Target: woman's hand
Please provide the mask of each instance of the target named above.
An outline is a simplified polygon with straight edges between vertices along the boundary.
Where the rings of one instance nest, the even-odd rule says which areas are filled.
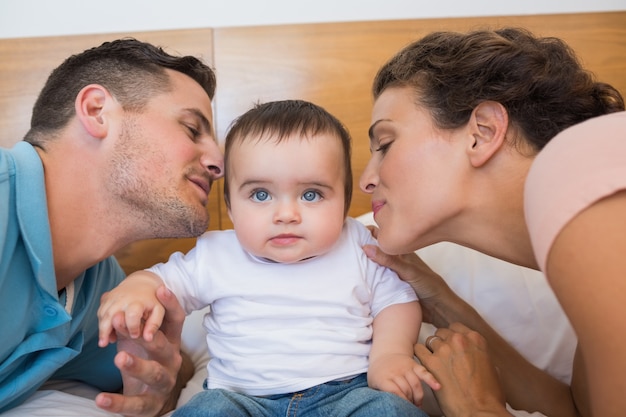
[[[446,327],[450,324],[447,318],[438,312],[438,306],[453,306],[459,303],[465,304],[450,288],[443,278],[435,272],[414,252],[402,255],[388,255],[377,246],[373,245],[365,245],[363,249],[367,257],[380,265],[390,268],[396,272],[400,278],[412,286],[419,299],[423,314],[423,321],[430,323],[437,327]],[[375,226],[367,226],[376,239],[378,230]]]
[[[441,385],[440,389],[434,392],[445,417],[468,416],[468,410],[472,410],[474,415],[511,416],[506,410],[504,394],[501,387],[497,371],[490,359],[486,341],[480,334],[459,323],[454,323],[448,328],[439,328],[435,335],[428,338],[425,345],[419,344],[415,346],[415,354],[420,361],[435,377]]]
[[[472,306],[456,295],[443,279],[433,271],[415,254],[396,256],[387,255],[376,246],[370,245],[363,248],[367,256],[374,261],[395,271],[401,278],[412,286],[420,299],[424,320],[439,328],[437,334],[445,339],[447,348],[440,354],[437,348],[442,339],[437,339],[430,344],[436,353],[432,354],[422,345],[417,345],[414,351],[427,361],[426,367],[444,387],[436,393],[442,409],[447,409],[447,417],[455,416],[460,403],[464,388],[473,392],[478,398],[467,400],[480,404],[486,401],[485,395],[500,396],[505,393],[508,404],[515,409],[540,412],[544,415],[555,416],[575,416],[579,414],[573,402],[570,387],[532,364],[518,352],[489,325]],[[450,385],[445,379],[455,379],[454,372],[465,380],[453,384],[467,384],[468,387]],[[498,368],[499,383],[488,377],[494,363]],[[477,382],[470,381],[472,374],[481,380]],[[371,227],[372,234],[376,237],[377,229]],[[490,393],[491,385],[499,391]],[[438,367],[439,373],[430,366]]]

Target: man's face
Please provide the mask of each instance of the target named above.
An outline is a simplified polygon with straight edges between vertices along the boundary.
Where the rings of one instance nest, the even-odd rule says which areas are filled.
[[[209,219],[207,208],[208,197],[213,181],[223,175],[223,156],[215,140],[211,101],[200,85],[184,74],[168,70],[171,82],[170,91],[152,97],[141,113],[126,113],[111,159],[111,176],[107,182],[107,187],[115,199],[127,205],[128,214],[140,223],[132,225],[148,237],[188,237],[197,236],[207,230]]]

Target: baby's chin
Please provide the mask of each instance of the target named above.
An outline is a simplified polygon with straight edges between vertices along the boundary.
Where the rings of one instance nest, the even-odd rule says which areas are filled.
[[[287,264],[293,264],[310,260],[314,258],[319,255],[311,255],[309,256],[292,258],[290,257],[268,257],[258,256],[268,262],[274,263]]]
[[[293,251],[283,250],[285,251],[277,250],[263,250],[259,251],[248,251],[254,256],[266,262],[272,263],[289,264],[294,264],[307,261],[315,258],[326,252],[321,250],[315,251]]]

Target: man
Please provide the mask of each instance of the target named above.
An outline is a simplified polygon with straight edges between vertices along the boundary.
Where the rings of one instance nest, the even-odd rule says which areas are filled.
[[[0,148],[0,331],[3,341],[0,347],[0,412],[17,406],[49,379],[79,380],[105,391],[117,391],[124,384],[124,394],[100,393],[95,403],[103,409],[127,415],[150,416],[171,410],[185,380],[176,376],[181,366],[180,335],[184,315],[175,298],[163,288],[159,296],[167,307],[166,322],[153,341],[129,340],[120,330],[118,348],[98,348],[98,327],[96,313],[101,295],[116,285],[125,275],[111,254],[130,243],[139,239],[198,236],[208,227],[207,197],[213,181],[223,175],[223,159],[214,135],[211,101],[215,91],[214,72],[195,57],[175,57],[152,45],[131,38],[106,43],[69,58],[51,74],[34,107],[30,129],[24,140],[9,150]]]

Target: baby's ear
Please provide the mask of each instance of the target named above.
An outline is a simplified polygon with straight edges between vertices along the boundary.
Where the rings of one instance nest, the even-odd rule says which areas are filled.
[[[75,111],[78,119],[87,133],[93,137],[98,138],[102,138],[106,137],[108,130],[107,119],[105,111],[107,101],[112,99],[108,91],[102,85],[92,84],[84,87],[78,94],[75,100]]]
[[[471,143],[467,150],[472,166],[479,167],[485,164],[501,147],[504,144],[508,127],[508,114],[505,108],[500,103],[492,101],[486,101],[479,104],[474,110],[470,118],[469,125],[473,139],[473,143]]]

